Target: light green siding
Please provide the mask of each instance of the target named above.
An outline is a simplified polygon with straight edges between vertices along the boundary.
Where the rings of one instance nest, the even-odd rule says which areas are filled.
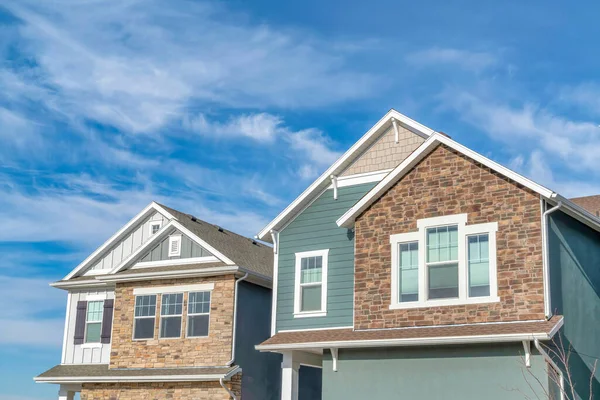
[[[564,327],[561,331],[563,344],[567,348],[571,347],[570,364],[571,375],[575,383],[575,391],[579,399],[589,399],[590,378],[596,357],[600,357],[600,296],[600,234],[559,211],[550,214],[549,231],[549,240],[551,304],[553,312],[564,316]],[[598,368],[592,384],[595,399],[600,395],[600,368]]]
[[[279,235],[277,314],[276,329],[280,330],[353,326],[354,247],[354,239],[352,230],[338,227],[335,221],[342,215],[377,183],[369,183],[360,185],[338,188],[338,199],[334,201],[332,189],[327,190],[283,230]],[[329,249],[327,315],[323,317],[293,319],[294,305],[295,252]]]
[[[430,400],[452,399],[471,400],[502,400],[547,399],[543,395],[548,388],[548,381],[545,361],[540,354],[532,354],[530,370],[525,367],[522,360],[523,350],[521,343],[500,345],[480,346],[367,349],[340,349],[338,355],[338,372],[333,372],[330,352],[325,354],[323,366],[323,400],[407,399]],[[538,381],[531,374],[536,374]],[[537,397],[532,391],[534,387]]]

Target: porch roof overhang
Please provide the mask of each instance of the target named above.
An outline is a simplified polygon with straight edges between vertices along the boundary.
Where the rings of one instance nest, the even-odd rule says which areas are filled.
[[[228,380],[234,375],[242,371],[239,366],[225,367],[221,366],[209,367],[169,368],[133,369],[109,368],[108,364],[88,365],[68,365],[60,364],[34,378],[35,383],[57,383],[66,384],[89,383],[148,382],[179,382]]]
[[[325,349],[415,346],[465,344],[517,342],[540,340],[550,340],[563,325],[563,317],[556,315],[549,320],[509,322],[467,324],[426,327],[414,327],[391,329],[356,330],[350,329],[334,329],[286,332],[280,332],[255,348],[260,351],[320,350]]]

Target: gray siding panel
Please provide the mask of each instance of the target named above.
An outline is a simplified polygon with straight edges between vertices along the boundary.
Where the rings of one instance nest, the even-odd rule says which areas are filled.
[[[354,240],[352,232],[345,228],[339,228],[335,222],[341,216],[372,188],[377,184],[370,183],[360,185],[338,188],[338,200],[333,200],[333,189],[327,190],[285,228],[280,233],[280,242],[278,260],[277,330],[303,329],[348,326],[353,326]],[[327,316],[323,317],[293,319],[294,300],[295,252],[329,249]]]
[[[330,352],[325,352],[323,366],[323,400],[406,399],[432,400],[447,399],[476,400],[503,400],[546,399],[545,393],[549,387],[545,359],[534,351],[531,358],[531,368],[527,369],[523,364],[522,358],[523,348],[521,343],[512,344],[483,346],[446,346],[413,348],[357,349],[340,349],[338,355],[338,372],[333,371]]]
[[[552,311],[560,315],[564,315],[564,326],[561,330],[562,342],[566,349],[571,349],[569,360],[571,374],[575,384],[575,391],[579,399],[589,399],[589,393],[591,372],[594,368],[595,357],[600,355],[600,274],[600,234],[559,211],[550,214],[549,231],[550,282]],[[592,381],[592,389],[595,399],[600,393],[600,370],[596,368],[596,373]]]
[[[194,257],[204,257],[211,256],[211,253],[185,235],[176,230],[172,235],[181,235],[182,239],[181,248],[181,255],[176,257],[169,257],[168,254],[169,236],[165,237],[161,242],[155,245],[152,249],[142,256],[140,258],[138,262],[160,261],[167,260],[182,259]]]

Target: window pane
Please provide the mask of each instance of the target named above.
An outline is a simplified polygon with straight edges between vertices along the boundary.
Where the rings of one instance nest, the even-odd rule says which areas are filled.
[[[399,302],[403,302],[418,301],[418,242],[400,244],[399,287]]]
[[[97,323],[95,322],[93,323],[87,323],[86,330],[86,338],[85,342],[88,343],[98,343],[100,342],[101,330],[101,323]]]
[[[468,263],[469,285],[469,296],[473,297],[490,296],[489,275],[489,238],[488,234],[468,236]]]
[[[456,225],[431,228],[427,229],[427,263],[450,261],[456,261],[458,258],[458,226]]]
[[[136,296],[135,315],[136,317],[149,316],[154,316],[156,311],[156,295],[149,295],[145,296]]]
[[[321,284],[316,286],[309,286],[301,287],[301,311],[317,311],[321,310],[321,294],[322,288]]]
[[[134,330],[134,339],[150,339],[154,338],[154,326],[155,318],[139,318],[135,319]]]
[[[160,338],[177,338],[181,336],[181,317],[161,317]]]
[[[161,315],[181,315],[182,313],[183,293],[178,293],[176,294],[164,294],[162,297],[161,311]]]
[[[322,259],[321,255],[316,257],[309,257],[301,259],[301,269],[300,273],[301,277],[300,283],[320,283],[322,278]]]
[[[188,319],[188,325],[187,329],[188,331],[187,335],[190,337],[208,336],[209,322],[209,315],[198,315],[196,316],[190,316]]]
[[[103,303],[105,302],[101,301],[89,301],[87,305],[87,316],[86,320],[89,322],[100,322],[102,319]]]
[[[428,295],[428,299],[433,299],[458,298],[458,263],[453,263],[451,264],[446,264],[431,266],[428,267],[428,282],[429,286]]]
[[[188,308],[188,313],[190,314],[209,313],[210,309],[210,292],[195,292],[189,293]]]

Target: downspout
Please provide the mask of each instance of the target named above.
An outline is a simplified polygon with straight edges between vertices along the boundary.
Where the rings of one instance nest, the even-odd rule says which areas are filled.
[[[550,289],[550,277],[549,256],[549,252],[548,248],[549,246],[548,223],[548,216],[562,207],[562,202],[559,201],[557,205],[545,211],[542,216],[542,233],[543,271],[544,297],[545,316],[549,320],[552,316]]]
[[[232,356],[231,360],[226,363],[226,366],[229,367],[232,365],[235,359],[236,340],[237,320],[237,316],[238,290],[238,286],[240,282],[245,280],[248,276],[247,271],[244,276],[236,281],[234,288],[234,304],[233,327],[232,350]]]
[[[565,400],[564,376],[562,371],[556,364],[548,354],[542,347],[538,339],[534,339],[534,344],[537,349],[546,361],[546,362],[552,366],[555,370],[559,377],[560,395],[560,400]]]
[[[230,396],[233,400],[238,400],[238,397],[226,386],[225,381],[225,380],[238,373],[240,369],[238,367],[219,379],[219,382],[222,388],[226,391],[227,391]]]

